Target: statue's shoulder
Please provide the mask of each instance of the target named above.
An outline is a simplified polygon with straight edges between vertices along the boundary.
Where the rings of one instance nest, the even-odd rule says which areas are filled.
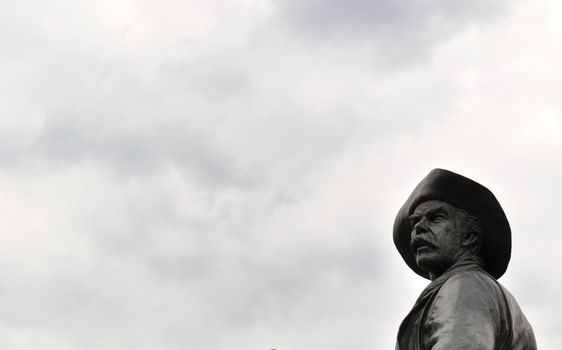
[[[486,320],[491,320],[494,325],[508,328],[501,328],[508,345],[505,349],[516,350],[536,350],[537,346],[532,328],[512,294],[494,278],[483,271],[473,270],[455,272],[443,285],[439,291],[430,310],[428,319],[440,319],[442,325],[454,319],[458,315],[471,315],[478,314],[482,323]],[[447,318],[441,315],[449,316]]]
[[[490,275],[482,271],[474,269],[476,270],[459,271],[451,275],[441,288],[438,295],[446,298],[478,300],[485,302],[497,301],[497,298],[502,296],[502,289],[499,283]]]

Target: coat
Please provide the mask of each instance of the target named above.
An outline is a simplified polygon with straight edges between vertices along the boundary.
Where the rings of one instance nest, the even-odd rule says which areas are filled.
[[[403,321],[399,329],[396,350],[536,350],[537,348],[532,328],[512,295],[495,279],[483,270],[475,259],[469,259],[457,263],[428,285],[416,302],[413,308]]]

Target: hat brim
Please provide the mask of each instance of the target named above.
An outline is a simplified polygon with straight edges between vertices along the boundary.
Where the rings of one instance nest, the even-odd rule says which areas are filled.
[[[490,190],[475,181],[450,171],[442,169],[433,169],[416,187],[399,211],[395,219],[393,230],[393,236],[394,242],[399,252],[409,267],[422,277],[429,279],[429,274],[417,265],[410,243],[412,229],[408,218],[419,204],[429,200],[438,200],[447,202],[466,211],[480,220],[480,225],[483,232],[483,242],[480,256],[485,264],[484,269],[491,275],[497,279],[501,277],[505,272],[509,263],[511,254],[511,230],[506,216],[499,202]]]

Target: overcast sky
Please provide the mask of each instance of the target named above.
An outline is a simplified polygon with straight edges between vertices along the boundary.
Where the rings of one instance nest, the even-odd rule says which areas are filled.
[[[284,0],[121,0],[75,1],[3,0],[0,15],[0,213],[0,349],[83,350],[292,350],[393,349],[398,326],[427,282],[408,269],[393,246],[392,229],[395,214],[417,183],[435,166],[453,170],[489,186],[504,207],[513,230],[513,255],[507,274],[500,280],[515,296],[535,330],[540,350],[562,349],[562,280],[557,259],[562,243],[558,221],[562,204],[562,4],[556,1]]]

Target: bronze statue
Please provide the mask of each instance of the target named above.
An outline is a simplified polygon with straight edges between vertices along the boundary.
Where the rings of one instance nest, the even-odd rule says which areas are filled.
[[[395,245],[408,266],[418,274],[431,280],[399,328],[396,349],[403,350],[453,350],[457,349],[516,350],[536,350],[537,346],[532,329],[513,296],[497,281],[506,271],[511,256],[511,230],[503,210],[494,195],[485,187],[465,177],[443,169],[433,169],[418,185],[399,211],[395,220],[393,232]]]

